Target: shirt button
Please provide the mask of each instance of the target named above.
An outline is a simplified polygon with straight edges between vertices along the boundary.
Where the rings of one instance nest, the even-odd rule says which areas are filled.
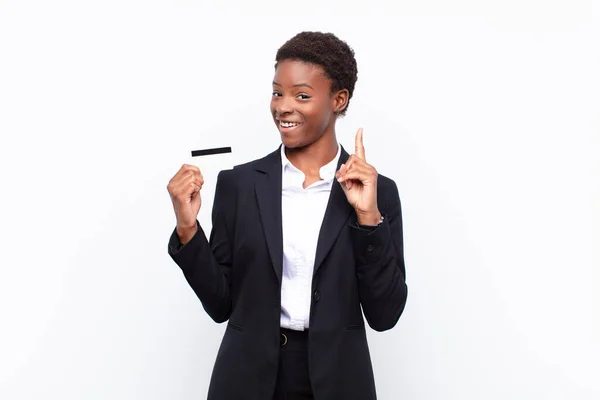
[[[319,301],[320,297],[320,293],[318,290],[314,292],[314,299],[315,301]]]
[[[366,249],[368,251],[366,252],[371,252],[373,251],[375,247],[372,245],[368,245]]]

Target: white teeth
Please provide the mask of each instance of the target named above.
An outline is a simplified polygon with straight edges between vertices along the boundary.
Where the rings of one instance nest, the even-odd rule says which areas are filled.
[[[280,125],[283,127],[293,127],[299,125],[299,123],[291,122],[280,121]]]

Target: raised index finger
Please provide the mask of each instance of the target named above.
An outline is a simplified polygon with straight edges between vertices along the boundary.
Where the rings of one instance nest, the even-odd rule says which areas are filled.
[[[356,135],[355,140],[355,155],[359,158],[363,160],[366,160],[365,153],[365,151],[363,143],[363,128],[359,128]]]

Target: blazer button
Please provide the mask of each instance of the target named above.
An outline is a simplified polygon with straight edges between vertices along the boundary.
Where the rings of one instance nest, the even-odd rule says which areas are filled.
[[[320,293],[318,290],[314,292],[314,299],[315,301],[319,301],[320,299]]]
[[[366,249],[368,253],[369,252],[372,252],[374,250],[374,246],[372,245],[368,245]]]

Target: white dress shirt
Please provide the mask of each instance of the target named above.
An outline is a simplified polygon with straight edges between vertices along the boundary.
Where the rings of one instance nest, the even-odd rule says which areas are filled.
[[[329,163],[321,167],[319,172],[321,180],[304,189],[305,174],[290,163],[285,154],[285,147],[281,145],[282,173],[282,220],[283,242],[283,266],[281,296],[281,312],[280,325],[284,328],[296,330],[309,329],[309,318],[312,295],[312,280],[318,237],[334,180],[338,161],[341,153],[341,148],[338,143],[338,151],[336,157]]]

